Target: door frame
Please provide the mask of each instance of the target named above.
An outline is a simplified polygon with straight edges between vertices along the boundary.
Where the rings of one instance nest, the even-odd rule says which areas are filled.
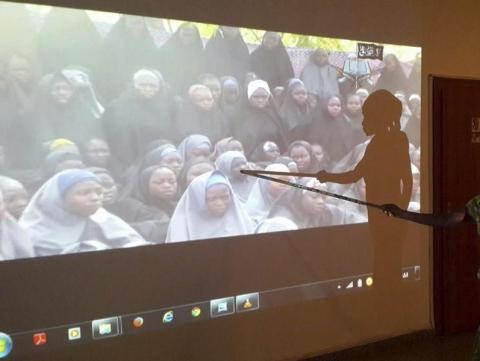
[[[429,211],[436,213],[446,212],[446,209],[442,209],[442,201],[445,187],[443,183],[441,168],[441,163],[446,150],[442,147],[444,134],[443,124],[435,120],[441,116],[442,109],[441,104],[434,104],[435,79],[468,80],[480,81],[480,78],[450,75],[428,74],[428,119],[427,129],[430,130],[427,146],[431,153],[426,163],[432,165],[428,168],[429,184],[430,207]],[[439,335],[443,335],[451,333],[447,328],[445,320],[445,307],[444,296],[448,291],[444,286],[446,270],[444,262],[445,238],[445,234],[443,230],[439,228],[433,228],[430,233],[431,245],[431,255],[430,259],[433,263],[430,267],[432,274],[431,278],[433,295],[432,299],[433,307],[432,313],[434,330]],[[421,160],[426,160],[423,156]]]

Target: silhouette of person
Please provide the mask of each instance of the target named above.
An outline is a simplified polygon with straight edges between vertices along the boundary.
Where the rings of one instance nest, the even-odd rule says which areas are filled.
[[[400,119],[402,112],[402,104],[393,94],[385,90],[379,90],[372,93],[366,100],[362,109],[364,117],[362,125],[365,134],[372,137],[363,157],[352,171],[334,174],[322,171],[317,174],[317,179],[321,182],[330,182],[344,184],[354,183],[363,178],[366,185],[366,201],[377,204],[389,204],[391,210],[402,209],[407,209],[412,194],[412,177],[409,153],[409,143],[406,134],[400,130]],[[385,298],[393,299],[395,293],[401,289],[401,255],[403,239],[406,231],[404,222],[400,219],[384,215],[389,212],[368,207],[368,222],[374,248],[374,285],[377,291]]]

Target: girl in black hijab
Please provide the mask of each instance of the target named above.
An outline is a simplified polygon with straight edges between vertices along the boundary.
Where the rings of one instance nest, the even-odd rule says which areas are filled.
[[[143,68],[155,68],[157,59],[157,49],[153,39],[147,27],[143,17],[131,15],[122,15],[115,24],[103,43],[103,57],[102,82],[105,97],[109,100],[117,98],[123,90],[128,84],[131,75],[137,70]]]
[[[324,195],[296,188],[291,188],[282,194],[273,204],[267,218],[280,217],[284,217],[294,222],[299,229],[345,224],[345,212],[335,206],[328,203]],[[326,190],[326,186],[313,179],[302,178],[299,182],[300,184],[321,189]]]
[[[313,110],[308,99],[308,94],[304,83],[298,79],[291,79],[288,84],[284,101],[279,111],[282,120],[283,126],[287,133],[287,136],[290,141],[301,139],[306,135],[302,134],[302,128],[307,124],[313,123]]]
[[[341,97],[336,95],[331,97],[325,102],[320,102],[315,113],[313,122],[308,128],[306,140],[311,143],[318,143],[322,145],[330,160],[333,162],[339,161],[351,150],[349,146],[352,130],[343,113],[343,106]]]
[[[407,94],[409,90],[408,80],[397,57],[393,54],[387,54],[383,60],[384,64],[384,68],[382,69],[381,74],[375,86],[375,90],[382,89],[388,90],[393,94],[397,91],[402,91]]]
[[[59,71],[64,68],[71,65],[80,65],[90,70],[94,79],[98,77],[99,69],[98,53],[100,55],[101,47],[101,38],[93,23],[85,11],[81,10],[64,8],[54,7],[47,16],[44,24],[39,33],[39,53],[43,68],[43,73],[51,73]]]
[[[243,39],[239,28],[226,26],[220,26],[213,36],[208,41],[205,48],[207,59],[207,70],[219,77],[226,76],[234,76],[239,82],[244,83],[245,75],[249,69],[249,51],[247,46]]]
[[[232,125],[234,137],[241,141],[243,145],[247,159],[252,159],[252,155],[256,154],[256,149],[262,146],[264,142],[269,141],[276,143],[280,149],[280,152],[286,148],[286,141],[280,118],[273,104],[271,97],[270,89],[267,83],[262,80],[254,80],[248,84],[246,103],[236,116]]]
[[[205,72],[205,54],[203,45],[198,28],[194,25],[190,23],[183,23],[165,44],[160,49],[160,68],[167,82],[171,86],[173,94],[180,95],[184,95],[190,86],[196,82],[199,76]]]
[[[181,105],[179,109],[176,123],[177,131],[180,137],[177,139],[186,137],[193,134],[202,134],[207,136],[212,142],[216,142],[228,135],[227,132],[227,125],[223,114],[216,103],[211,91],[206,85],[196,84],[190,87],[187,99]]]
[[[308,142],[299,140],[301,141],[295,141],[291,143],[288,149],[288,156],[292,158],[295,162],[297,164],[298,172],[307,173],[315,173],[323,169],[314,155],[311,145]]]
[[[29,131],[34,134],[36,146],[39,146],[55,139],[61,138],[65,138],[70,140],[77,144],[81,144],[95,137],[103,137],[100,121],[90,104],[84,101],[84,100],[66,75],[61,72],[45,76],[40,87],[32,108],[26,115],[26,122],[30,126]]]
[[[133,86],[107,108],[104,114],[103,121],[106,137],[113,154],[124,167],[128,167],[136,159],[140,156],[145,145],[156,139],[176,139],[173,122],[176,110],[175,102],[168,91],[161,75],[158,71],[147,69],[141,69],[133,75]]]
[[[351,128],[350,139],[348,144],[351,149],[357,145],[363,143],[369,139],[365,134],[362,124],[363,123],[362,102],[360,95],[356,94],[352,94],[347,97],[347,101],[344,114],[347,121]]]
[[[250,56],[250,65],[251,69],[260,79],[264,79],[269,85],[271,90],[278,86],[283,86],[286,84],[287,80],[294,77],[294,71],[289,57],[281,38],[280,34],[275,32],[265,32],[261,45],[254,50]]]
[[[166,166],[154,166],[144,169],[137,178],[137,186],[129,196],[119,201],[116,206],[117,214],[128,223],[147,240],[153,243],[164,243],[168,227],[169,222],[175,208],[178,197],[178,193],[177,178],[174,171]]]

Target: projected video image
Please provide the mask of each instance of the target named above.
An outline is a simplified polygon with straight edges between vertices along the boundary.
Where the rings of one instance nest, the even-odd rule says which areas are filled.
[[[359,51],[356,41],[116,14],[0,2],[0,174],[1,260],[188,241],[366,222],[368,210],[363,206],[242,174],[241,169],[315,173],[321,170],[337,172],[353,169],[362,157],[370,140],[362,128],[362,103],[376,89],[388,89],[402,102],[401,128],[409,137],[413,187],[409,210],[419,210],[420,108],[420,48],[377,44],[374,52]],[[320,183],[314,179],[286,176],[282,179],[361,200],[365,200],[365,185],[363,180],[351,185]]]

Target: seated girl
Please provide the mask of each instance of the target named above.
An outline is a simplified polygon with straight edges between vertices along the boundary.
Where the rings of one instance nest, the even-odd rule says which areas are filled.
[[[178,242],[249,234],[253,232],[253,226],[248,215],[237,197],[234,193],[227,177],[218,171],[213,171],[202,175],[194,179],[181,198],[173,215],[169,227],[166,242]]]
[[[174,171],[168,167],[164,166],[152,166],[142,171],[138,178],[137,186],[129,196],[117,202],[115,209],[120,217],[127,222],[147,240],[153,243],[164,243],[169,222],[175,208],[178,194],[177,178]]]
[[[24,227],[31,236],[36,256],[45,256],[58,254],[71,253],[87,250],[127,247],[133,245],[143,245],[148,244],[142,237],[127,224],[119,218],[111,214],[102,208],[103,190],[100,179],[92,173],[82,169],[69,169],[56,174],[45,183],[35,194],[20,219],[20,225]]]

